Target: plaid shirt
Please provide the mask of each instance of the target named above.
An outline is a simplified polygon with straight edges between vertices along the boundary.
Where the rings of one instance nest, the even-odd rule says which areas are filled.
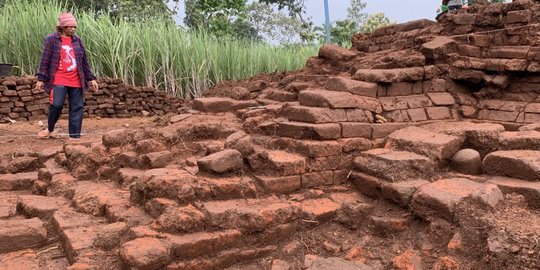
[[[62,41],[59,33],[54,33],[47,36],[44,41],[44,49],[41,58],[39,70],[36,75],[39,81],[44,81],[45,83],[44,89],[48,94],[53,87],[54,77],[58,67],[60,59],[60,53]],[[87,60],[86,52],[81,39],[77,35],[72,35],[72,44],[77,63],[78,75],[84,90],[89,87],[88,81],[95,80],[96,78],[93,73]]]

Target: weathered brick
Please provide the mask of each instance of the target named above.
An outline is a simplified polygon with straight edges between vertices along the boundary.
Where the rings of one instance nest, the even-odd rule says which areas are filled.
[[[455,101],[452,95],[448,93],[427,93],[428,97],[430,98],[434,105],[439,106],[454,105],[455,103]]]
[[[356,108],[357,106],[356,101],[354,97],[351,93],[346,92],[342,92],[322,90],[317,90],[304,90],[299,93],[298,100],[302,106],[323,107],[327,107],[335,109],[346,108]]]
[[[427,116],[424,108],[418,108],[416,109],[408,109],[407,112],[409,117],[411,121],[415,122],[420,121],[425,121],[427,120]]]
[[[343,122],[347,121],[347,115],[344,109],[337,109],[321,108],[301,106],[290,106],[283,109],[282,114],[290,120],[295,121],[305,122],[312,123],[328,123]]]
[[[340,124],[336,123],[314,124],[298,122],[280,122],[277,128],[277,132],[279,136],[282,136],[299,139],[305,139],[326,140],[337,139],[341,137],[341,128]]]
[[[320,172],[306,173],[301,176],[301,184],[302,188],[308,188],[320,186],[325,185],[329,185],[333,184],[333,171],[322,171],[324,172]]]
[[[41,245],[46,243],[47,237],[47,231],[42,221],[38,218],[34,218],[30,219],[16,220],[4,221],[0,221],[0,253],[8,252]]]
[[[377,92],[378,86],[376,83],[364,82],[342,77],[331,77],[326,84],[326,89],[334,91],[345,91],[357,95],[371,97],[377,97]]]
[[[256,178],[267,192],[274,193],[288,193],[293,192],[301,188],[301,177],[299,176],[271,177],[273,176],[256,176]]]
[[[360,137],[367,138],[371,138],[373,129],[372,124],[368,123],[356,123],[342,122],[344,123],[340,123],[342,131],[342,137],[347,138]]]
[[[430,120],[435,120],[450,119],[451,117],[450,111],[449,108],[445,107],[430,107],[426,108],[427,113]]]

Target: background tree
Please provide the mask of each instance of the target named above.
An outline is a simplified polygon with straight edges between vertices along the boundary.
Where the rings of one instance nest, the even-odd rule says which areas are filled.
[[[67,4],[73,8],[87,11],[91,11],[97,14],[107,13],[116,18],[121,18],[132,21],[135,20],[171,19],[175,12],[168,7],[167,3],[174,2],[178,3],[181,0],[80,0],[78,1],[68,1]]]
[[[248,6],[249,21],[256,30],[258,34],[262,36],[266,41],[284,45],[288,45],[300,42],[302,40],[300,35],[305,29],[302,22],[296,16],[291,16],[283,10],[280,10],[273,5],[268,4],[255,1]]]
[[[235,36],[243,38],[259,39],[257,29],[250,24],[248,20],[248,16],[246,0],[185,0],[185,11],[184,24],[191,29],[203,29],[217,36]]]
[[[376,13],[367,17],[366,21],[365,22],[360,28],[360,32],[365,33],[370,33],[379,28],[385,26],[393,24],[384,14],[385,13]]]
[[[358,26],[362,25],[365,21],[367,17],[367,13],[362,12],[366,7],[368,5],[361,0],[351,0],[349,7],[347,9],[347,20],[354,22]]]

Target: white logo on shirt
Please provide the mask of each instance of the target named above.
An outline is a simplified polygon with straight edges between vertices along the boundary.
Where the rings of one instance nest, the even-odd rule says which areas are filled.
[[[65,52],[66,54],[66,58],[64,62],[67,64],[71,63],[71,64],[67,69],[68,72],[70,72],[74,70],[76,68],[77,64],[76,60],[70,53],[70,52],[72,49],[71,47],[67,45],[63,45],[62,48]]]

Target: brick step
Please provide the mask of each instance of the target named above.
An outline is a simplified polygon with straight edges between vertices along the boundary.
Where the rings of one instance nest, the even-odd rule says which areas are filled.
[[[75,265],[80,264],[99,269],[120,269],[117,256],[111,256],[111,251],[120,246],[128,228],[127,224],[122,222],[109,224],[106,218],[91,215],[78,212],[71,209],[62,209],[55,212],[52,220],[57,231],[61,237],[66,256],[70,264]]]
[[[258,99],[264,99],[281,102],[293,102],[298,100],[298,93],[283,90],[274,88],[268,88],[264,90],[263,90],[261,95],[259,95]]]
[[[297,121],[311,123],[315,124],[328,123],[351,122],[373,122],[373,118],[371,112],[360,109],[353,108],[349,109],[338,109],[304,106],[287,106],[282,109],[281,115],[291,121]]]
[[[500,124],[488,123],[479,123],[464,121],[461,122],[436,122],[421,126],[419,127],[432,132],[445,134],[461,138],[464,138],[463,148],[471,148],[477,150],[483,155],[499,148],[499,134],[505,131],[505,127]]]
[[[135,239],[123,244],[120,250],[120,255],[124,263],[131,268],[138,269],[156,269],[167,266],[167,269],[192,269],[201,267],[205,269],[221,269],[241,261],[253,259],[277,250],[277,247],[273,246],[262,248],[253,247],[241,248],[249,244],[244,242],[246,237],[237,230],[226,230],[212,233],[203,232],[178,236],[165,234],[159,234],[159,238],[155,238],[155,235]],[[273,236],[281,236],[274,232]]]
[[[364,81],[353,80],[347,77],[331,77],[327,82],[325,86],[327,90],[344,92],[348,92],[355,95],[371,97],[373,98],[377,97],[377,94],[379,87],[377,83],[363,82]]]
[[[236,100],[228,98],[211,97],[209,98],[198,98],[193,101],[193,108],[200,111],[205,112],[210,112],[214,113],[221,112],[234,111],[249,107],[255,107],[259,105],[256,101],[252,100]]]
[[[516,193],[520,194],[524,196],[528,204],[531,208],[540,209],[540,182],[534,182],[516,179],[512,178],[500,177],[491,177],[486,177],[487,182],[493,184],[497,185],[501,191],[505,194]]]
[[[435,217],[439,217],[447,220],[451,222],[455,222],[459,220],[459,215],[464,210],[459,207],[471,207],[466,204],[474,204],[474,207],[482,207],[488,209],[492,209],[503,199],[503,195],[500,189],[495,185],[475,182],[464,178],[450,178],[419,186],[414,194],[410,203],[411,210],[417,215],[427,220]]]
[[[388,136],[387,144],[385,148],[389,148],[417,153],[417,154],[424,155],[434,160],[439,161],[451,158],[457,152],[461,149],[464,139],[454,136],[432,132],[428,130],[416,127],[408,127],[394,132]]]
[[[47,231],[43,222],[38,218],[33,218],[29,219],[15,219],[3,221],[0,221],[0,243],[0,253],[4,253],[29,248],[39,247],[45,245],[47,242]]]
[[[301,106],[318,107],[336,109],[359,109],[364,110],[367,112],[381,113],[383,110],[381,103],[378,99],[355,95],[348,92],[336,91],[331,91],[323,89],[308,89],[300,92],[298,100]],[[373,122],[371,115],[367,114],[369,122]]]
[[[496,151],[489,154],[483,159],[483,167],[485,172],[490,175],[506,176],[508,177],[537,182],[540,181],[540,151],[528,150],[509,150],[507,151]]]
[[[396,182],[406,180],[413,178],[422,178],[429,179],[434,173],[436,168],[434,162],[430,159],[428,157],[411,152],[405,151],[399,151],[381,148],[371,150],[362,152],[354,159],[354,165],[357,171],[378,177],[391,182]]]
[[[505,132],[501,132],[499,135],[499,149],[504,150],[540,150],[540,131],[527,131]]]
[[[37,249],[26,249],[8,253],[0,254],[0,269],[65,269],[69,267],[69,263],[62,253],[61,249],[59,249],[56,243],[54,245],[50,245]]]
[[[327,197],[309,198],[301,194],[290,195],[297,201],[287,201],[276,198],[218,201],[202,203],[201,210],[192,206],[184,207],[180,210],[175,205],[167,207],[168,216],[177,220],[169,220],[171,225],[182,226],[192,223],[192,228],[197,228],[204,231],[183,233],[178,230],[174,233],[161,231],[155,224],[150,227],[139,227],[131,228],[130,236],[133,240],[125,243],[122,247],[120,252],[123,260],[128,266],[142,268],[147,267],[150,263],[162,266],[170,262],[169,267],[186,267],[198,262],[205,266],[214,268],[215,258],[220,258],[223,254],[242,253],[242,250],[255,250],[260,248],[259,244],[270,245],[280,243],[290,239],[297,229],[302,220],[306,220],[313,224],[319,224],[333,218],[344,205],[355,205],[366,200],[362,196],[345,187],[328,193]],[[234,263],[249,259],[242,256],[234,260]],[[162,217],[158,217],[157,224],[163,224]],[[199,221],[193,221],[196,216],[200,217]]]
[[[0,174],[0,191],[8,191],[25,190],[30,190],[34,183],[38,178],[38,172],[25,172],[27,173],[5,174]]]
[[[118,188],[109,183],[98,183],[85,181],[81,181],[72,185],[66,193],[66,197],[72,200],[74,208],[78,211],[96,216],[106,216],[110,222],[124,222],[130,226],[146,225],[153,221],[151,217],[145,213],[144,209],[130,202],[130,191]]]
[[[257,192],[256,186],[254,180],[248,176],[236,177],[221,177],[217,178],[196,176],[184,170],[178,169],[153,169],[144,172],[130,188],[131,195],[131,199],[135,202],[143,204],[154,198],[164,198],[172,200],[182,205],[190,203],[194,201],[205,201],[211,199],[227,199],[251,197],[256,196]],[[130,181],[130,175],[126,175],[127,179],[121,181]]]
[[[7,160],[2,160],[0,157],[0,173],[3,174],[7,173],[12,174],[16,174],[20,173],[31,172],[35,170],[41,166],[41,162],[39,158],[37,153],[28,153],[23,155],[15,155]]]
[[[257,149],[254,154],[253,154],[247,158],[249,164],[253,172],[257,175],[280,176],[289,176],[302,174],[306,172],[306,159],[300,155],[294,154],[279,150]]]
[[[19,196],[24,195],[29,195],[32,193],[29,191],[0,191],[0,220],[8,219],[11,218],[17,214],[17,207],[19,199]]]

